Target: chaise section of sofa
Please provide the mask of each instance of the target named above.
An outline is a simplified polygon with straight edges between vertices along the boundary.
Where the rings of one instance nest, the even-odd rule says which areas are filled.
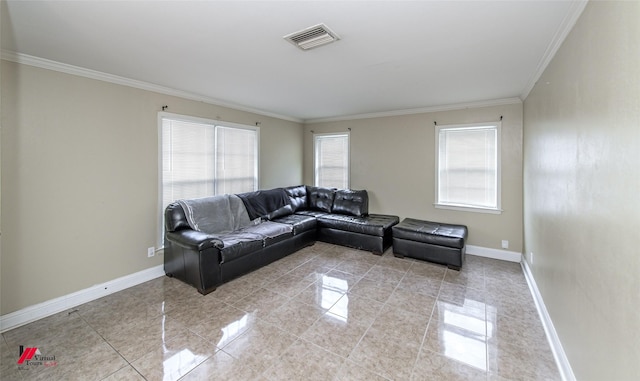
[[[318,234],[317,239],[321,241],[373,252],[375,254],[381,255],[392,243],[391,228],[399,222],[399,216],[376,214],[368,214],[368,194],[366,190],[346,190],[312,187],[308,187],[309,203],[307,209],[297,212],[317,218]]]
[[[390,247],[392,243],[392,227],[399,222],[399,218],[395,216],[373,214],[359,217],[331,214],[318,217],[318,240],[321,241],[368,251],[378,255],[382,255],[386,249]]]
[[[211,292],[219,285],[284,257],[313,243],[317,240],[356,248],[382,254],[391,244],[391,229],[400,219],[396,216],[368,214],[368,194],[366,190],[341,190],[300,185],[286,188],[278,188],[234,195],[225,195],[189,200],[179,200],[169,205],[165,211],[165,271],[168,276],[175,277],[195,287],[202,295]]]

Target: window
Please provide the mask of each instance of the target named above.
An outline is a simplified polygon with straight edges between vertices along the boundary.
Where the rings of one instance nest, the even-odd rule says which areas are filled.
[[[480,211],[492,213],[500,213],[500,123],[481,123],[483,124],[436,126],[436,207]]]
[[[164,222],[164,210],[168,204],[178,199],[196,198],[229,193],[239,193],[257,190],[258,184],[258,152],[259,128],[165,113],[159,115],[160,123],[161,148],[160,209],[160,224],[159,247],[163,246]]]
[[[231,194],[240,193],[257,190],[258,184],[258,180],[257,176],[258,168],[257,152],[258,142],[257,129],[235,128],[230,127],[216,126],[216,151],[215,194]]]
[[[338,134],[314,134],[314,159],[315,177],[314,182],[315,186],[344,189],[349,189],[349,133],[340,133]]]

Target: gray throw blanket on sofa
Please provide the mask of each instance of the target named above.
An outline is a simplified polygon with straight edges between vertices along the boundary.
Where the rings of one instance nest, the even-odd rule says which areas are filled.
[[[246,209],[241,199],[234,195],[221,195],[195,199],[186,199],[176,201],[182,206],[191,229],[211,234],[217,234],[231,232],[250,225],[251,223]]]

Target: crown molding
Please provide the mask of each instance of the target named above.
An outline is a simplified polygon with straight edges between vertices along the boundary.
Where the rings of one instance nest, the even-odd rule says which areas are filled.
[[[408,109],[380,112],[360,114],[345,116],[341,116],[325,118],[309,119],[304,121],[305,124],[342,121],[397,116],[446,111],[469,109],[523,103],[519,97],[513,97],[511,98],[507,98],[481,101],[455,104],[434,106],[429,107]]]
[[[570,8],[540,61],[534,74],[529,81],[520,96],[523,101],[526,99],[533,88],[544,72],[547,67],[574,26],[588,3],[588,0],[578,0],[572,2]]]
[[[154,84],[89,69],[63,63],[47,59],[6,50],[1,50],[1,58],[4,60],[26,65],[55,71],[97,80],[140,89],[191,100],[199,101],[214,105],[274,118],[300,123],[304,122],[303,120],[289,116],[272,113],[235,104],[222,101],[218,99]]]

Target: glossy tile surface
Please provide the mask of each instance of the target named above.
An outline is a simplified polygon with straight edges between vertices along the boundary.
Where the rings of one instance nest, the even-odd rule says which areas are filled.
[[[3,333],[0,343],[0,380],[17,380],[337,380],[560,380],[559,374],[519,264],[468,256],[461,272],[425,262],[394,258],[390,249],[382,256],[319,242],[290,256],[221,286],[211,294],[202,297],[195,289],[174,279],[162,277]],[[37,347],[42,356],[56,356],[48,365],[17,365],[20,347]]]

